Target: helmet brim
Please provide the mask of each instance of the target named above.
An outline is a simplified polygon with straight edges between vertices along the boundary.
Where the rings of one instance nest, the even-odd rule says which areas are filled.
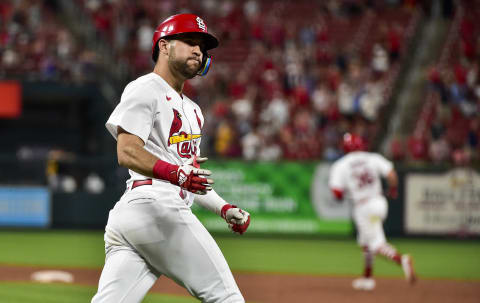
[[[209,50],[218,47],[219,43],[218,39],[216,37],[209,33],[201,32],[184,32],[180,33],[176,33],[172,35],[168,35],[160,38],[163,39],[175,39],[176,37],[180,37],[184,34],[196,34],[200,35],[205,43],[205,50]]]

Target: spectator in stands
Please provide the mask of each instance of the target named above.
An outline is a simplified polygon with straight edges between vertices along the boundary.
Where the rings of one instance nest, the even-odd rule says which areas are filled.
[[[264,135],[262,144],[260,145],[260,149],[258,155],[258,160],[263,161],[276,161],[280,159],[282,155],[282,150],[275,136],[265,136]]]
[[[292,124],[293,140],[288,144],[296,146],[293,156],[298,159],[309,159],[314,158],[320,156],[320,150],[323,139],[318,134],[317,129],[313,115],[311,111],[304,109],[300,109],[294,114]]]
[[[397,23],[392,24],[394,25],[389,26],[387,33],[387,40],[388,44],[389,58],[392,63],[397,61],[399,59],[400,55],[400,51],[402,47],[401,42],[402,39],[401,34],[401,26]]]
[[[365,92],[360,100],[360,107],[362,116],[366,119],[370,121],[375,121],[377,118],[380,106],[383,104],[384,86],[378,75],[372,74],[365,85]]]
[[[354,90],[352,86],[349,82],[345,81],[343,81],[340,85],[338,89],[338,103],[339,109],[341,114],[346,115],[351,115],[355,113],[356,111],[354,104],[354,94],[355,94]]]
[[[282,48],[285,44],[286,34],[285,23],[274,15],[273,14],[269,14],[268,28],[266,32],[266,39],[271,46],[275,48]]]
[[[246,69],[243,69],[237,73],[235,77],[235,80],[230,82],[229,85],[228,90],[229,96],[235,99],[244,97],[245,94],[247,90],[248,80],[249,75]]]
[[[467,149],[455,149],[452,154],[452,158],[454,165],[459,166],[467,166],[469,165],[471,161],[471,156],[472,158],[470,151]]]
[[[475,160],[480,160],[480,115],[477,115],[477,117],[471,120],[470,123],[470,127],[468,133],[468,137],[467,142],[468,140],[468,146],[474,156]]]
[[[475,40],[475,20],[474,9],[472,10],[466,10],[463,18],[461,19],[459,32],[461,40],[460,42],[462,46],[462,52],[466,57],[470,58],[472,54],[473,49],[473,44]]]
[[[469,64],[466,77],[467,86],[473,91],[475,91],[475,87],[478,82],[480,74],[479,76],[480,71],[479,62],[473,62],[473,64]]]
[[[243,8],[243,12],[248,22],[249,21],[256,19],[259,15],[260,11],[260,7],[258,2],[255,0],[247,0],[244,4]]]
[[[140,26],[137,31],[138,43],[138,47],[139,51],[144,52],[150,53],[151,50],[151,46],[152,42],[151,42],[154,31],[154,29],[149,22],[148,19],[144,19],[140,21]]]
[[[373,77],[370,77],[368,70],[357,61],[353,61],[348,70],[349,72],[338,90],[338,98],[340,113],[347,115],[358,115],[368,120],[372,121],[376,120],[378,109],[382,102],[383,86],[379,80]]]
[[[432,141],[430,143],[429,152],[429,156],[431,160],[435,163],[441,163],[449,160],[451,154],[450,147],[444,135],[443,135]]]
[[[252,131],[247,134],[241,139],[242,151],[242,155],[245,160],[256,161],[259,157],[259,153],[262,143],[262,138],[260,133],[259,133],[257,128],[253,128]]]
[[[239,136],[242,136],[246,134],[251,131],[252,127],[253,118],[254,111],[253,104],[255,97],[256,93],[255,89],[251,89],[241,98],[237,99],[233,101],[231,106],[231,110],[236,122],[235,127]]]
[[[269,136],[273,136],[283,127],[289,122],[290,109],[285,97],[281,91],[276,91],[274,94],[272,99],[266,104],[265,108],[261,111],[260,115],[261,127],[264,133],[265,133]]]
[[[326,117],[329,109],[333,106],[335,106],[335,97],[333,93],[329,88],[326,81],[319,81],[315,87],[313,94],[311,99],[313,108],[320,117]]]
[[[440,94],[442,104],[447,104],[449,101],[450,96],[449,94],[449,90],[444,80],[440,71],[439,67],[434,66],[430,68],[428,75],[429,82],[431,87]]]
[[[225,157],[237,157],[241,156],[241,145],[239,135],[234,125],[232,117],[228,117],[228,118],[221,121],[216,131],[215,142],[215,150],[218,155]]]
[[[394,161],[403,161],[405,158],[405,154],[406,154],[405,150],[405,146],[404,141],[399,137],[397,136],[392,139],[390,147],[390,158]]]
[[[336,126],[332,123],[330,123],[323,129],[324,137],[324,145],[325,147],[323,153],[323,159],[330,161],[335,161],[343,155],[342,148],[341,140],[338,139],[342,137],[343,131]]]
[[[388,71],[389,67],[389,59],[388,54],[384,47],[379,43],[375,43],[373,47],[373,54],[371,63],[371,67],[374,72],[379,74],[383,74]]]
[[[427,141],[426,137],[424,133],[421,129],[416,129],[413,134],[408,140],[408,159],[415,161],[426,161],[428,158],[428,150]]]

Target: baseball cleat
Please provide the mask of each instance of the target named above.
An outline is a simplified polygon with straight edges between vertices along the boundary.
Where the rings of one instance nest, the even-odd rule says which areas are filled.
[[[367,278],[363,277],[362,278],[358,278],[352,281],[352,287],[357,290],[370,291],[371,291],[375,288],[376,284],[375,280],[371,278]]]
[[[402,255],[401,262],[402,268],[405,275],[406,280],[411,284],[413,285],[416,281],[417,278],[416,277],[413,265],[413,261],[411,256],[407,254],[406,255]]]

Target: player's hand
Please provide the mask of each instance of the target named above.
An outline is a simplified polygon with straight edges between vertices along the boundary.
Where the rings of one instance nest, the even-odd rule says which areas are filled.
[[[203,163],[208,159],[194,156],[186,161],[182,166],[178,166],[178,168],[170,173],[169,179],[172,184],[177,185],[184,189],[193,193],[203,195],[212,189],[211,185],[214,181],[206,177],[211,175],[211,171],[206,169],[200,169],[199,163]]]
[[[398,197],[398,187],[394,186],[390,186],[388,189],[387,196],[392,199],[397,199]]]
[[[239,208],[235,205],[227,204],[222,207],[221,214],[222,218],[228,223],[229,227],[234,233],[243,234],[247,229],[250,223],[250,214],[246,211]]]

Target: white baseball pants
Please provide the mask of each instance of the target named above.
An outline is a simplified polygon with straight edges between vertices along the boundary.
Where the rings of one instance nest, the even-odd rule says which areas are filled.
[[[214,239],[184,202],[174,197],[167,197],[155,192],[151,186],[142,186],[126,192],[110,212],[105,234],[106,260],[99,282],[98,293],[92,298],[92,303],[131,303],[140,302],[160,275],[165,275],[187,289],[191,295],[204,302],[241,303],[245,302],[224,257]]]
[[[377,251],[375,250],[386,242],[383,226],[383,222],[386,218],[388,210],[388,205],[384,196],[378,196],[368,200],[363,203],[358,203],[354,205],[353,213],[353,217],[357,230],[357,243],[361,246],[367,246],[372,251]]]

